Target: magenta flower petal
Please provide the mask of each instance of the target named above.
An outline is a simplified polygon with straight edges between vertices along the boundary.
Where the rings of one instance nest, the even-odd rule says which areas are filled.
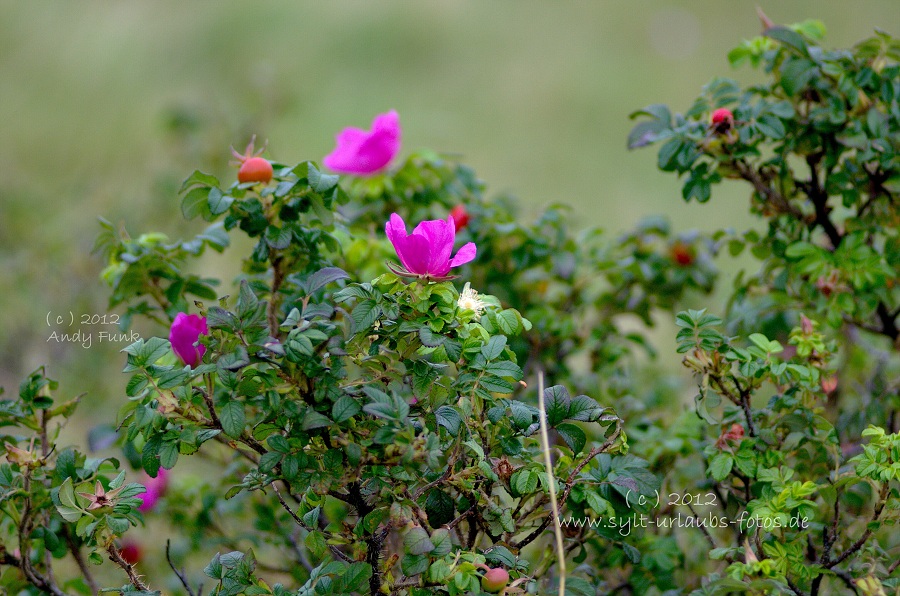
[[[352,127],[346,128],[336,135],[336,148],[322,160],[324,165],[335,172],[363,176],[373,175],[387,168],[399,152],[402,133],[397,112],[392,111],[376,116],[373,121],[371,132]]]
[[[431,257],[433,248],[424,236],[413,234],[405,238],[403,252],[408,272],[420,275],[428,275],[431,271]]]
[[[160,468],[155,479],[146,474],[142,478],[141,482],[147,488],[146,492],[136,495],[142,502],[138,509],[145,513],[153,509],[158,501],[164,494],[168,485],[168,469]]]
[[[437,276],[444,276],[449,270],[449,261],[455,238],[455,225],[449,218],[448,221],[440,220],[430,220],[421,222],[413,232],[413,236],[420,236],[425,238],[430,248],[430,258],[425,271]]]
[[[469,242],[462,247],[461,247],[454,257],[451,259],[449,264],[451,268],[465,264],[475,259],[477,251],[475,243]]]
[[[401,262],[408,273],[423,277],[444,278],[451,268],[469,262],[475,258],[476,250],[474,243],[468,243],[460,249],[455,257],[451,258],[455,237],[455,224],[451,216],[444,220],[429,220],[420,222],[411,234],[407,234],[405,223],[399,215],[394,212],[385,226],[386,234],[394,247]]]
[[[178,313],[170,329],[169,339],[175,354],[186,364],[192,367],[196,367],[206,350],[205,346],[198,344],[199,336],[209,334],[206,318],[198,315],[188,315],[184,313]]]
[[[386,235],[394,247],[403,266],[410,271],[410,266],[405,257],[407,252],[406,245],[407,234],[405,222],[398,214],[393,213],[390,218],[385,227]]]

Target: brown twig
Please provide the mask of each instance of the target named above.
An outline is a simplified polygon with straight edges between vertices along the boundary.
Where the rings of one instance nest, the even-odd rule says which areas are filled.
[[[271,259],[273,275],[270,299],[267,306],[267,320],[271,337],[279,338],[279,322],[277,318],[278,308],[280,300],[278,300],[278,292],[284,280],[284,272],[282,268],[283,258],[281,255],[276,255]]]
[[[283,508],[300,527],[310,532],[319,531],[309,526],[292,510],[283,497],[275,484],[274,483],[270,485],[275,493],[277,499]],[[344,553],[335,545],[329,545],[329,549],[338,559],[351,564],[354,560]]]
[[[900,558],[898,558],[888,569],[888,575],[891,575],[899,566],[900,568]]]
[[[71,526],[64,524],[63,529],[64,538],[75,561],[78,567],[90,589],[93,596],[99,595],[99,587],[94,578],[92,573],[83,556],[80,545],[76,543],[74,536],[73,537]]]
[[[854,553],[860,550],[873,533],[873,532],[868,526],[859,539],[855,542],[840,555],[836,559],[823,561],[823,565],[826,569],[830,569],[845,560]],[[887,498],[889,491],[889,486],[886,481],[882,487],[870,523],[878,521],[879,520],[887,502]]]
[[[447,469],[436,479],[424,485],[412,493],[412,500],[416,501],[429,490],[449,479],[452,473],[458,451],[454,450],[448,460]]]
[[[585,459],[580,462],[570,474],[566,482],[565,488],[559,500],[559,510],[561,510],[567,499],[574,485],[575,479],[584,467],[598,455],[604,452],[612,446],[618,438],[621,433],[621,423],[619,423],[613,434],[599,447],[595,447],[590,451]],[[545,518],[541,525],[523,539],[511,545],[514,548],[518,549],[534,541],[547,527],[553,519],[552,513]]]
[[[692,514],[694,519],[697,523],[697,527],[701,530],[708,542],[713,549],[718,548],[718,546],[715,540],[706,527],[705,523],[701,523],[699,516],[695,510],[692,504],[688,502],[686,504]]]
[[[188,581],[183,567],[179,570],[175,565],[171,558],[170,551],[170,540],[167,539],[166,544],[165,553],[167,562],[170,567],[186,590],[189,596],[201,596],[202,594],[202,584],[199,585],[197,594],[195,594]]]

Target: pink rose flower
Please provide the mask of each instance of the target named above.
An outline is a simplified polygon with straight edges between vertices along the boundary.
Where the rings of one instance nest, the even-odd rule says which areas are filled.
[[[401,131],[398,113],[394,110],[374,117],[371,132],[349,126],[336,135],[336,148],[322,160],[324,165],[335,172],[360,176],[367,176],[375,174],[387,168],[400,149]]]
[[[447,275],[450,269],[472,261],[476,255],[476,245],[470,242],[461,247],[455,256],[451,258],[455,237],[455,224],[452,216],[444,220],[430,220],[419,223],[411,234],[407,234],[405,221],[395,212],[385,226],[386,234],[393,245],[405,270],[394,270],[398,274],[429,278],[436,280],[448,279]]]
[[[153,509],[159,500],[164,494],[168,485],[168,469],[160,468],[155,479],[144,473],[141,482],[146,488],[146,492],[135,496],[142,500],[142,504],[138,508],[140,512],[145,513]]]
[[[185,364],[196,367],[206,350],[205,346],[198,344],[199,335],[205,335],[209,333],[206,318],[195,314],[189,315],[179,312],[172,324],[169,336],[173,351]]]

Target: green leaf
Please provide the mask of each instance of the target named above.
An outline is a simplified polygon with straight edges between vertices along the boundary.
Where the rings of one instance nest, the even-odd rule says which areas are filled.
[[[313,531],[308,533],[304,541],[305,544],[316,559],[322,557],[327,549],[327,545],[323,534],[318,531]]]
[[[369,564],[361,562],[353,562],[342,577],[342,580],[345,592],[353,592],[362,591],[367,584],[372,574],[372,568]]]
[[[308,295],[314,293],[326,285],[340,280],[349,278],[349,274],[340,268],[334,267],[327,267],[313,273],[302,285],[305,291]]]
[[[592,422],[597,420],[607,411],[595,400],[585,395],[579,395],[571,399],[567,419],[588,422]]]
[[[596,493],[594,490],[585,490],[585,497],[591,509],[599,516],[605,515],[609,506],[609,502]]]
[[[502,335],[496,335],[491,337],[485,345],[480,349],[481,353],[487,361],[497,358],[503,351],[506,346],[507,338]]]
[[[209,219],[212,215],[209,205],[210,188],[206,187],[195,187],[188,192],[183,198],[181,204],[181,208],[184,218],[191,220],[199,215]]]
[[[583,430],[574,424],[568,423],[562,423],[555,426],[556,430],[572,450],[575,456],[582,452],[586,443],[586,436]]]
[[[284,454],[274,451],[263,454],[258,465],[260,472],[265,473],[270,473],[281,460]]]
[[[179,191],[179,195],[183,193],[189,188],[196,186],[217,187],[219,183],[218,179],[212,175],[203,173],[199,170],[195,170],[183,183]]]
[[[554,427],[569,416],[570,406],[571,399],[567,390],[563,385],[555,385],[544,390],[545,409],[547,417],[547,422],[549,426]]]
[[[820,249],[814,245],[807,242],[799,241],[790,245],[785,251],[785,256],[790,259],[799,259],[810,256],[815,255],[820,253]]]
[[[179,454],[179,445],[178,441],[167,441],[162,443],[159,453],[160,457],[160,463],[161,467],[168,470],[173,468],[177,461]]]
[[[515,310],[511,309],[507,309],[498,313],[496,318],[498,327],[504,335],[514,335],[518,333],[520,329],[519,316]]]
[[[439,528],[432,533],[431,540],[434,545],[434,549],[430,553],[432,557],[441,557],[449,554],[452,548],[452,540],[448,530],[444,528]]]
[[[354,398],[344,395],[335,402],[332,407],[332,417],[337,424],[348,420],[361,411],[361,406]]]
[[[762,115],[757,119],[756,124],[757,129],[765,135],[775,140],[779,140],[785,137],[786,131],[784,125],[778,117],[771,115]]]
[[[351,314],[351,322],[352,320],[351,330],[354,334],[370,328],[379,316],[381,311],[374,300],[365,300],[356,305]]]
[[[313,162],[308,162],[307,166],[308,170],[307,177],[311,188],[319,193],[324,193],[332,189],[339,182],[339,175],[333,175],[323,174],[316,166]]]
[[[796,50],[804,55],[808,55],[807,45],[802,36],[790,28],[782,26],[775,26],[767,29],[764,33],[764,35],[780,42]]]
[[[730,453],[718,453],[709,461],[709,474],[717,481],[722,481],[730,474],[734,462]]]
[[[417,555],[405,554],[401,559],[401,569],[406,576],[415,576],[427,571],[429,564],[429,558],[424,555]]]
[[[435,487],[427,492],[424,506],[429,522],[433,527],[443,525],[453,520],[455,516],[455,501],[448,493]]]
[[[233,438],[239,438],[243,432],[246,421],[243,403],[237,400],[230,400],[223,405],[220,410],[219,416],[224,432]]]
[[[532,494],[537,488],[539,480],[538,474],[532,470],[523,469],[516,472],[511,480],[511,484],[518,494],[522,496]]]
[[[489,551],[485,552],[484,555],[487,560],[502,564],[511,568],[515,567],[516,563],[516,558],[510,550],[504,546],[498,544],[491,547]]]
[[[333,423],[330,419],[310,408],[307,409],[303,419],[302,428],[306,431],[329,426]]]
[[[145,444],[142,450],[141,459],[142,466],[147,473],[152,477],[156,478],[160,465],[159,456],[159,452],[161,448],[161,438],[158,436],[152,436]]]
[[[208,198],[208,209],[212,215],[218,215],[227,212],[234,200],[233,197],[225,195],[220,189],[214,187],[209,189]]]
[[[291,449],[286,438],[280,434],[272,434],[267,440],[269,448],[283,454],[289,453]]]
[[[417,526],[409,529],[404,538],[404,546],[407,553],[414,555],[420,555],[428,553],[434,550],[435,546],[432,542],[427,531]]]
[[[462,423],[462,418],[459,412],[453,407],[448,405],[444,405],[437,409],[435,412],[436,419],[438,424],[445,427],[451,436],[457,436]]]
[[[273,249],[284,249],[291,245],[292,233],[290,229],[286,227],[280,228],[274,225],[271,225],[266,228],[264,235],[266,243]]]

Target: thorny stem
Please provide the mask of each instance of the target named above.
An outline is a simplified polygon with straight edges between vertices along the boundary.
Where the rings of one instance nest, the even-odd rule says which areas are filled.
[[[139,576],[134,570],[134,566],[123,559],[119,550],[112,543],[107,548],[109,559],[121,567],[126,573],[130,582],[137,590],[144,591],[150,591],[149,586],[142,581]]]
[[[365,561],[371,565],[373,572],[369,582],[370,593],[374,596],[380,593],[382,584],[382,574],[379,564],[385,541],[392,528],[392,524],[388,522],[381,530],[371,533],[365,540],[367,548]],[[328,494],[345,502],[356,510],[357,516],[361,520],[374,509],[366,502],[362,495],[360,484],[352,481],[347,487],[347,493],[342,493],[332,490]]]

